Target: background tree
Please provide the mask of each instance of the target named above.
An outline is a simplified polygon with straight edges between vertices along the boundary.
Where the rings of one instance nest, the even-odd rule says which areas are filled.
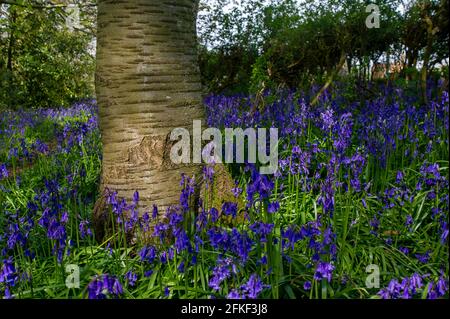
[[[427,60],[427,69],[431,70],[448,60],[448,0],[383,0],[376,3],[380,11],[380,28],[367,28],[365,23],[369,14],[365,8],[373,2],[364,0],[288,1],[264,1],[243,0],[240,7],[225,6],[225,1],[219,1],[216,6],[212,3],[204,1],[200,16],[200,26],[203,31],[200,40],[201,53],[200,58],[203,83],[213,92],[231,92],[240,91],[259,92],[269,88],[308,88],[313,84],[323,85],[331,81],[340,74],[360,85],[366,86],[371,77],[373,66],[380,64],[386,72],[381,80],[388,80],[406,78],[411,81],[413,73],[418,73],[417,67],[422,67],[422,61]],[[427,43],[427,27],[422,17],[425,12],[436,30],[429,47],[429,58],[425,59]],[[390,69],[387,65],[400,69],[401,73],[389,75]],[[409,84],[412,90],[420,88],[419,82]],[[345,69],[338,70],[342,64],[343,58]],[[425,4],[427,11],[420,9]]]
[[[0,50],[1,54],[0,63],[0,106],[19,107],[31,107],[66,106],[81,98],[92,97],[94,88],[93,83],[94,59],[92,47],[92,42],[95,36],[95,29],[93,25],[95,21],[95,8],[85,3],[76,6],[80,9],[80,22],[78,28],[69,29],[66,23],[68,13],[66,4],[55,5],[26,0],[0,1]]]

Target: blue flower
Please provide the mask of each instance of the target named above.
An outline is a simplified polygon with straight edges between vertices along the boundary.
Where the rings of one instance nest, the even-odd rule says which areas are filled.
[[[447,292],[449,288],[448,285],[448,280],[445,279],[444,276],[441,276],[437,282],[436,284],[436,288],[437,296],[440,297],[444,296]]]
[[[224,202],[222,206],[222,211],[226,216],[230,216],[231,215],[234,219],[237,215],[237,204],[232,202]]]
[[[316,268],[314,276],[314,279],[319,281],[323,279],[323,278],[327,279],[328,282],[330,282],[332,278],[332,273],[335,267],[331,264],[326,262],[319,262],[319,263]]]
[[[5,285],[10,287],[15,285],[18,280],[18,276],[13,261],[12,257],[8,257],[10,258],[4,260],[3,263],[0,274],[0,283],[4,283]]]
[[[175,239],[175,243],[174,246],[176,249],[178,254],[185,250],[190,251],[192,247],[191,246],[190,240],[186,232],[183,228],[176,228],[174,232]]]
[[[230,270],[228,265],[223,265],[223,264],[215,267],[213,271],[213,275],[210,279],[208,284],[212,289],[216,290],[220,290],[220,284],[230,276],[231,274]]]
[[[237,198],[242,193],[242,189],[236,186],[237,187],[232,188],[232,192],[234,196],[235,197]]]
[[[401,171],[397,171],[396,178],[396,183],[398,184],[402,182],[404,177],[403,172]]]
[[[138,205],[139,201],[139,192],[137,191],[135,191],[133,195],[133,201],[135,205]]]
[[[79,229],[80,233],[82,239],[89,236],[92,236],[92,232],[89,226],[90,224],[91,223],[87,220],[82,220],[79,225]]]
[[[312,286],[310,281],[306,281],[304,284],[303,288],[306,290],[310,290]]]
[[[280,207],[280,205],[278,201],[277,202],[273,202],[269,203],[268,208],[268,213],[274,213],[278,211]]]
[[[129,286],[134,287],[138,278],[137,274],[133,273],[130,269],[125,275],[125,279],[128,283]]]
[[[153,204],[152,218],[155,219],[157,218],[158,214],[158,209],[157,205]]]
[[[212,207],[209,212],[209,213],[211,217],[211,222],[213,223],[217,222],[217,221],[219,217],[219,213],[217,209],[213,207]]]
[[[411,215],[407,215],[406,221],[405,222],[405,226],[409,226],[413,224],[414,220],[413,222],[413,217]]]
[[[209,185],[211,185],[213,181],[214,175],[214,169],[213,165],[205,165],[203,168],[203,177],[205,181],[206,188],[209,188]]]
[[[146,246],[142,248],[139,254],[141,259],[141,261],[145,261],[149,263],[151,263],[155,260],[156,256],[156,251],[154,247],[152,246]]]
[[[256,168],[252,166],[251,168],[252,172],[252,178],[250,182],[247,186],[247,200],[249,201],[248,205],[253,205],[254,195],[258,193],[261,200],[269,197],[274,187],[274,183],[269,178],[267,175],[261,175]]]
[[[88,299],[105,299],[109,296],[116,298],[123,294],[123,290],[122,286],[116,277],[112,276],[108,274],[105,274],[101,276],[95,276],[88,286]]]
[[[272,231],[274,227],[274,224],[268,224],[261,222],[256,222],[249,226],[249,228],[257,235],[258,235],[262,243],[267,241],[267,237]]]
[[[322,120],[322,129],[326,132],[330,131],[331,129],[335,124],[334,115],[334,111],[330,108],[329,108],[319,115],[320,116]]]
[[[167,253],[166,251],[162,251],[159,257],[160,257],[160,261],[162,264],[166,264],[167,262]]]
[[[445,244],[447,242],[447,238],[449,233],[449,229],[448,224],[447,222],[443,220],[441,223],[441,233],[440,240],[441,244]]]
[[[418,289],[422,288],[423,284],[422,283],[422,279],[420,275],[416,273],[415,273],[410,277],[409,284],[410,286],[413,290],[414,293],[416,289]]]
[[[247,283],[242,286],[241,285],[241,289],[246,296],[250,299],[256,299],[258,296],[263,290],[264,289],[269,287],[268,285],[264,285],[260,279],[257,274],[252,274],[249,279]]]
[[[428,263],[428,262],[430,258],[430,253],[428,250],[426,253],[422,254],[417,254],[415,255],[418,260],[422,263]]]
[[[232,289],[227,296],[227,299],[241,299],[243,298],[236,289]]]
[[[148,278],[149,277],[153,274],[153,270],[149,270],[144,273],[144,277]]]
[[[1,164],[0,167],[0,180],[7,178],[8,178],[8,171],[5,164]]]

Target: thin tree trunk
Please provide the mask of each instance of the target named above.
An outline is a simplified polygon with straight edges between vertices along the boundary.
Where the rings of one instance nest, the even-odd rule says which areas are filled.
[[[7,70],[11,72],[12,72],[12,60],[13,50],[15,39],[14,33],[15,31],[16,15],[15,10],[11,10],[10,13],[11,14],[10,21],[10,31],[8,43],[7,62]]]
[[[314,106],[318,101],[320,97],[328,87],[329,87],[333,80],[336,75],[343,66],[346,60],[346,54],[344,53],[343,52],[338,63],[337,67],[329,74],[325,83],[313,99],[310,106]]]
[[[182,172],[200,178],[200,165],[174,165],[170,160],[170,149],[173,143],[168,139],[173,128],[181,127],[191,130],[193,119],[203,119],[202,92],[197,58],[196,23],[197,1],[189,0],[125,0],[98,0],[97,64],[96,77],[96,89],[103,146],[103,158],[101,180],[101,190],[108,189],[118,191],[119,196],[130,200],[136,190],[140,192],[141,213],[156,203],[160,209],[179,202],[180,188],[180,176]]]
[[[387,57],[386,60],[386,78],[388,84],[390,80],[390,51],[389,48],[386,52]]]
[[[347,71],[349,76],[351,75],[352,63],[352,56],[349,56],[347,59]]]
[[[413,50],[411,49],[407,49],[406,54],[406,64],[407,70],[405,70],[406,72],[406,78],[405,78],[407,82],[413,79],[411,75],[412,69],[415,65],[415,55]]]
[[[425,15],[424,20],[427,26],[427,44],[425,50],[423,64],[421,71],[421,87],[422,99],[423,103],[427,103],[427,83],[428,69],[428,65],[430,61],[431,52],[433,43],[433,39],[435,31],[434,31],[433,27],[433,23],[428,15]]]
[[[13,72],[13,50],[15,43],[15,27],[17,17],[17,13],[13,7],[10,7],[9,13],[10,15],[10,31],[8,43],[7,62],[8,86],[9,101],[8,102],[9,106],[11,107],[14,99],[13,94],[14,90],[13,86],[14,84],[13,79],[14,81]]]

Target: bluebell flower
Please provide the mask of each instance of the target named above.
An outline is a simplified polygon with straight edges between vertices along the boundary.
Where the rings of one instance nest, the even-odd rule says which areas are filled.
[[[196,265],[197,263],[197,254],[193,254],[191,260],[191,265]]]
[[[443,220],[441,223],[441,227],[440,232],[441,230],[440,240],[441,244],[444,244],[448,242],[447,240],[449,232],[449,227],[447,222]]]
[[[156,249],[152,246],[145,246],[140,250],[139,254],[141,259],[141,261],[145,261],[149,263],[151,263],[155,260],[156,256]]]
[[[8,171],[5,164],[0,164],[0,180],[7,178],[8,178],[9,174],[8,175]]]
[[[144,277],[148,278],[149,277],[153,274],[153,270],[149,270],[144,272]]]
[[[229,293],[228,292],[227,299],[242,299],[242,297],[236,289],[232,289]]]
[[[137,191],[135,191],[133,195],[133,201],[135,205],[138,205],[139,201],[139,192]]]
[[[261,242],[265,242],[267,241],[267,237],[272,231],[274,227],[274,224],[268,224],[261,222],[256,222],[251,225],[250,226],[249,228],[260,238]]]
[[[370,233],[376,236],[380,225],[380,221],[378,219],[376,215],[374,215],[372,219],[369,222],[369,224],[371,227]]]
[[[310,281],[306,281],[303,286],[304,289],[308,291],[309,290],[310,290],[312,286]]]
[[[422,278],[419,274],[415,273],[410,277],[409,284],[413,291],[414,294],[416,290],[422,288],[423,284],[422,283]]]
[[[92,232],[89,226],[90,224],[91,223],[87,220],[82,220],[79,225],[79,229],[80,233],[82,239],[86,237],[92,236]]]
[[[133,273],[130,269],[125,275],[125,279],[128,283],[129,286],[134,287],[138,278],[137,274]]]
[[[224,202],[222,206],[222,211],[226,216],[230,216],[231,215],[234,219],[237,215],[237,204],[232,202]]]
[[[186,232],[183,228],[180,227],[175,229],[174,234],[175,238],[175,242],[174,246],[177,251],[177,253],[180,253],[185,250],[190,251],[192,247],[191,246],[190,240]]]
[[[326,132],[330,131],[335,124],[334,115],[334,111],[330,108],[329,108],[322,113],[320,115],[322,122],[322,129]]]
[[[215,290],[220,290],[220,286],[223,281],[230,277],[231,274],[230,269],[228,265],[219,265],[214,268],[212,276],[209,281],[208,283],[209,287],[210,287]]]
[[[167,232],[170,226],[164,223],[157,223],[154,227],[154,231],[153,236],[158,237],[159,237],[160,241],[163,242]]]
[[[267,256],[265,255],[259,260],[259,264],[263,265],[267,265],[268,259],[267,261]]]
[[[274,202],[269,203],[268,208],[268,213],[274,213],[278,211],[280,207],[280,205],[278,201]]]
[[[448,280],[445,279],[444,276],[441,276],[437,282],[436,285],[436,290],[437,296],[438,298],[443,296],[447,293],[449,289],[448,284]]]
[[[203,166],[203,176],[205,183],[206,188],[209,188],[211,184],[212,185],[214,177],[214,169],[213,165],[207,165]]]
[[[3,283],[8,287],[16,286],[15,285],[18,281],[19,278],[17,273],[16,270],[12,257],[8,257],[10,258],[3,260],[3,264],[0,273],[0,283]]]
[[[330,263],[324,262],[319,262],[316,268],[314,276],[314,279],[319,281],[323,279],[323,278],[327,279],[328,282],[330,282],[332,278],[332,273],[335,267]]]
[[[161,263],[164,264],[168,263],[167,262],[167,253],[166,251],[162,251],[160,254],[159,258]]]
[[[188,177],[184,174],[182,174],[182,176],[180,184],[182,186],[182,190],[180,196],[180,205],[184,212],[189,210],[189,203],[190,197],[193,193],[194,195],[195,187],[194,189],[195,182],[194,178],[190,178]]]
[[[296,230],[295,226],[292,225],[281,231],[282,245],[283,249],[287,247],[290,247],[292,251],[294,251],[294,247],[296,243],[297,242],[303,238],[302,232]],[[306,232],[306,231],[307,230],[302,227],[303,233]]]
[[[9,287],[6,287],[4,291],[4,299],[13,299],[13,295],[11,294],[10,289]]]
[[[219,213],[217,209],[213,207],[212,207],[209,212],[209,213],[211,217],[211,221],[212,223],[216,223],[217,222],[219,217]]]
[[[252,172],[252,176],[251,180],[247,186],[247,197],[249,207],[253,204],[255,194],[258,194],[260,200],[266,199],[270,196],[272,191],[274,187],[274,183],[270,180],[268,176],[260,174],[258,170],[253,166],[251,168]]]
[[[185,269],[185,262],[183,261],[178,265],[177,269],[180,273],[184,273]]]
[[[116,277],[106,274],[100,276],[95,276],[89,284],[88,287],[88,299],[105,299],[109,296],[116,298],[123,294],[123,290],[122,286]]]
[[[158,209],[157,205],[153,204],[152,218],[155,219],[157,218],[158,214]]]
[[[241,287],[242,292],[250,299],[256,299],[261,292],[266,288],[267,288],[271,287],[267,285],[264,285],[260,279],[257,274],[252,274],[247,282],[247,283],[242,286]]]
[[[416,254],[415,256],[420,262],[425,264],[426,262],[427,264],[430,258],[430,253],[428,250],[426,253],[422,254]]]
[[[236,197],[237,199],[242,192],[242,188],[240,188],[236,186],[237,187],[232,188],[232,192],[235,198]]]
[[[402,182],[404,177],[403,172],[401,171],[397,171],[396,178],[396,183],[398,184]]]
[[[367,209],[367,204],[365,199],[363,198],[362,197],[361,201],[363,205],[363,207]]]

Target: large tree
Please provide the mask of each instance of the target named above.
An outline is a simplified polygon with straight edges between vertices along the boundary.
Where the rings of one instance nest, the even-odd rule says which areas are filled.
[[[179,184],[181,172],[198,176],[200,167],[196,165],[181,166],[173,164],[170,160],[170,149],[174,142],[170,141],[170,133],[175,127],[191,128],[193,119],[203,119],[203,109],[201,101],[201,88],[197,56],[196,26],[197,0],[98,0],[98,17],[96,89],[103,146],[103,159],[101,189],[116,190],[121,197],[131,199],[135,190],[140,192],[141,208],[148,209],[155,203],[162,209],[179,201]]]

